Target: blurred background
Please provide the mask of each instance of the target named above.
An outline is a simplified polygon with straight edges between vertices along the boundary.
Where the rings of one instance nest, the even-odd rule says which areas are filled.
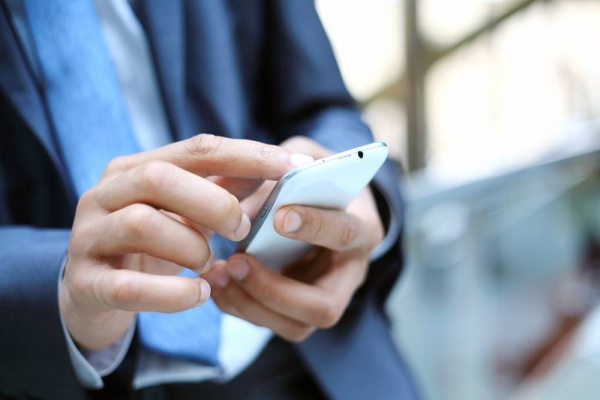
[[[407,268],[388,303],[395,339],[410,364],[426,400],[533,399],[600,399],[600,218],[600,0],[317,0],[317,6],[350,90],[360,103],[377,139],[387,141],[393,157],[405,172],[401,182],[408,204],[405,224]]]

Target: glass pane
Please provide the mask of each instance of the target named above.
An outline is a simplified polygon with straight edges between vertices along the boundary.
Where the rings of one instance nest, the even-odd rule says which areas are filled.
[[[504,11],[510,7],[523,1],[524,0],[455,0],[451,1],[445,0],[421,0],[419,3],[419,23],[423,36],[432,43],[438,45],[449,45],[459,40],[484,24],[487,20]]]
[[[459,176],[488,174],[498,169],[524,165],[552,152],[564,150],[565,146],[575,146],[578,140],[584,140],[574,128],[578,122],[600,116],[600,53],[596,50],[600,38],[600,3],[593,1],[555,1],[533,5],[501,26],[490,34],[461,49],[434,66],[427,77],[427,118],[430,135],[429,164],[432,169],[446,174]]]
[[[315,4],[332,44],[344,78],[352,94],[360,101],[368,99],[399,78],[404,68],[403,9],[403,2],[398,0],[318,0]]]

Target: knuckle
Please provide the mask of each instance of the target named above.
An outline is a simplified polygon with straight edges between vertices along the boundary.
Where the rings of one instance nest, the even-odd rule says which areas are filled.
[[[87,293],[89,293],[89,284],[86,279],[81,276],[81,274],[74,274],[76,275],[69,278],[70,279],[65,279],[64,282],[67,286],[70,296],[74,299],[81,299],[86,297]]]
[[[79,199],[77,205],[77,211],[80,212],[86,210],[88,210],[94,206],[96,202],[97,191],[96,191],[94,186],[83,193]]]
[[[129,206],[124,220],[126,229],[128,235],[138,237],[142,236],[147,232],[152,232],[156,227],[155,213],[152,208],[140,204],[138,205]]]
[[[126,305],[134,303],[137,300],[138,294],[135,283],[131,280],[123,277],[118,277],[114,282],[108,290],[108,298],[111,303],[118,305]]]
[[[162,161],[152,161],[139,167],[137,172],[141,184],[147,189],[159,189],[169,185],[169,181],[172,175],[170,165],[169,163]]]
[[[69,246],[69,255],[72,256],[91,254],[94,247],[95,247],[97,239],[98,231],[97,227],[93,224],[89,222],[75,223],[72,229]]]
[[[122,157],[117,157],[111,160],[107,165],[104,171],[103,176],[104,177],[112,175],[123,171],[127,169],[130,163],[130,157],[126,156],[120,156]]]
[[[187,152],[193,157],[197,157],[204,158],[209,157],[218,151],[220,147],[223,142],[223,138],[221,137],[210,134],[200,134],[193,137],[187,141],[185,147]]]
[[[337,324],[342,314],[337,306],[332,301],[328,301],[317,311],[317,322],[316,326],[320,328],[330,328]]]

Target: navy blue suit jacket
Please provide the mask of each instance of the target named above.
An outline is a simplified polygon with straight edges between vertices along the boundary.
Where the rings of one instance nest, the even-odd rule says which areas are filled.
[[[373,141],[368,128],[361,122],[355,106],[342,81],[331,48],[310,0],[271,1],[255,0],[184,0],[154,1],[136,1],[134,8],[148,36],[171,129],[177,141],[201,132],[278,143],[293,135],[307,135],[327,147],[338,151]],[[53,137],[52,126],[40,87],[18,34],[12,25],[7,7],[0,1],[0,178],[0,393],[26,397],[68,399],[86,397],[73,372],[60,322],[57,301],[57,284],[60,264],[67,247],[76,201],[64,164]],[[341,322],[335,328],[318,332],[296,348],[327,394],[335,398],[413,398],[414,394],[405,369],[391,341],[381,305],[401,271],[400,241],[399,237],[392,249],[371,267],[367,281],[359,291]],[[378,198],[383,213],[401,214],[401,199],[397,187],[397,170],[388,162],[377,176]]]

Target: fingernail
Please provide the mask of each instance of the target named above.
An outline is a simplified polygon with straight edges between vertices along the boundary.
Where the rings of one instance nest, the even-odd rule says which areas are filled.
[[[211,249],[209,258],[206,263],[202,266],[200,273],[204,273],[208,271],[210,269],[214,262],[214,254]]]
[[[297,167],[301,166],[310,162],[314,161],[314,158],[311,157],[307,155],[298,153],[293,153],[295,154],[290,155],[289,160],[292,166]]]
[[[250,219],[246,213],[244,213],[242,219],[242,221],[240,225],[235,232],[235,235],[238,240],[241,240],[246,237],[250,230],[251,224]]]
[[[247,262],[243,259],[239,258],[235,258],[228,263],[227,267],[228,273],[232,276],[237,280],[241,280],[245,279],[248,274],[249,270],[249,266]]]
[[[284,220],[284,233],[292,233],[298,231],[301,226],[302,222],[300,215],[296,212],[291,210],[287,212],[287,213]]]
[[[224,268],[220,268],[215,271],[214,278],[214,279],[219,287],[224,288],[228,285],[230,279],[229,275],[225,269]]]
[[[210,284],[209,286],[208,282],[201,278],[200,283],[200,297],[198,301],[198,305],[203,303],[209,298],[211,291]]]

